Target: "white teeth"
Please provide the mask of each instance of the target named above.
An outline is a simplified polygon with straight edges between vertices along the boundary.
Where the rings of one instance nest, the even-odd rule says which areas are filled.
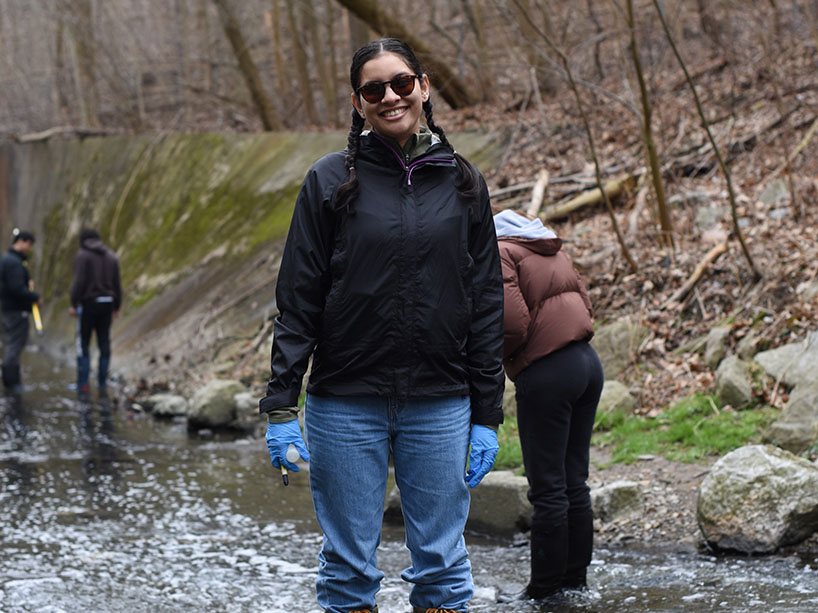
[[[389,117],[397,115],[403,112],[403,109],[396,109],[388,111],[387,111],[382,114],[386,117]]]

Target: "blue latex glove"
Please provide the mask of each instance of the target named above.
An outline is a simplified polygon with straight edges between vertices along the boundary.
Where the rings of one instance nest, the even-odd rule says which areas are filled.
[[[464,478],[470,488],[474,488],[493,467],[499,450],[499,446],[496,432],[487,426],[474,424],[471,429],[470,441],[471,449],[469,460],[469,469]]]
[[[297,419],[288,422],[280,423],[268,423],[266,439],[273,468],[280,469],[282,465],[289,471],[298,472],[300,467],[286,459],[287,447],[292,444],[304,461],[309,461],[309,456]]]

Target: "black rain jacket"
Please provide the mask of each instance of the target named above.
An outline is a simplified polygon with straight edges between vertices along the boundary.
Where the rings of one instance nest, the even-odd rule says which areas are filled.
[[[39,295],[29,289],[29,274],[26,263],[27,255],[10,247],[0,260],[0,302],[3,311],[31,311],[33,303],[39,301]]]
[[[313,164],[298,195],[278,276],[276,298],[280,313],[274,323],[271,370],[266,397],[260,401],[261,413],[296,405],[311,353],[313,360],[307,391],[318,396],[353,396],[434,397],[470,394],[473,423],[492,425],[502,423],[503,368],[503,290],[500,263],[487,188],[481,176],[479,196],[466,203],[455,189],[457,173],[452,150],[436,140],[425,153],[410,161],[378,135],[371,132],[362,134],[356,166],[360,181],[360,194],[352,205],[352,214],[333,212],[336,188],[347,179],[343,152],[331,153]]]

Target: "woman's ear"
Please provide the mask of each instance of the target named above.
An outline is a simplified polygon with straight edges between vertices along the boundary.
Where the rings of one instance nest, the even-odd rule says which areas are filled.
[[[428,100],[430,96],[430,83],[427,75],[425,73],[420,76],[421,92],[422,101],[424,102]]]
[[[351,95],[351,100],[354,107],[358,112],[361,117],[365,119],[365,116],[360,100],[357,95],[353,92]]]

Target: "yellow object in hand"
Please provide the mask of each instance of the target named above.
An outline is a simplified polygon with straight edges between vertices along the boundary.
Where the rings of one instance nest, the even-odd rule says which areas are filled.
[[[32,313],[36,330],[38,334],[42,334],[43,330],[43,327],[38,305],[35,301],[32,305]],[[34,288],[34,283],[30,279],[29,284],[29,288],[32,292]]]
[[[32,312],[36,331],[42,335],[43,327],[39,309],[37,303],[32,303]]]

